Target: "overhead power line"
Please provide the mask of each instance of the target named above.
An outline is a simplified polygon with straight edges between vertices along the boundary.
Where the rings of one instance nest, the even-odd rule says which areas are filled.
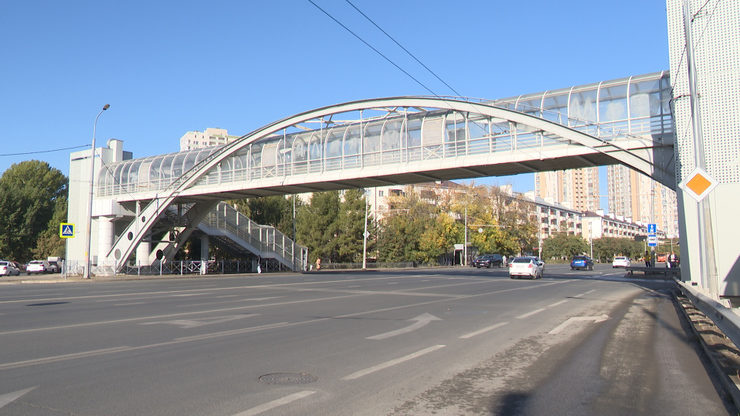
[[[349,0],[344,0],[352,7],[379,30],[395,43],[399,47],[403,50],[418,63],[423,67],[437,79],[441,82],[446,86],[458,96],[463,96],[461,94],[446,82],[426,65],[413,54],[406,48],[382,28],[380,26]]]
[[[88,143],[87,145],[83,145],[61,148],[46,150],[32,151],[28,152],[12,153],[0,154],[0,157],[21,156],[26,155],[39,154],[56,152],[76,149],[90,147]]]
[[[306,0],[310,3],[351,34],[379,55],[422,87],[433,95],[439,98],[439,95],[398,65],[369,43],[350,29],[329,13],[318,5],[312,0]]]

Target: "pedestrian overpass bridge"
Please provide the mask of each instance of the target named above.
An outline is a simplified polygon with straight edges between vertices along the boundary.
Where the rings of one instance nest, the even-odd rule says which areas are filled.
[[[122,161],[105,165],[97,174],[93,216],[98,230],[97,263],[120,271],[136,251],[137,260],[151,263],[172,258],[203,220],[216,221],[212,213],[220,201],[240,198],[493,176],[616,164],[624,164],[675,190],[674,127],[670,106],[671,96],[669,73],[663,72],[491,101],[438,97],[399,97],[362,100],[315,109],[268,124],[223,146]],[[295,266],[297,253],[304,253],[293,242],[288,254]]]

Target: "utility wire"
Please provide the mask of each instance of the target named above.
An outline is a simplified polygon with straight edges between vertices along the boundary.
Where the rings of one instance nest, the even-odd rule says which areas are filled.
[[[39,154],[55,152],[75,149],[87,147],[90,147],[90,145],[79,145],[81,146],[76,146],[46,150],[35,151],[27,152],[14,153],[0,154],[0,158],[1,157],[20,156],[25,155]]]
[[[399,47],[403,50],[437,79],[441,82],[451,90],[458,96],[462,96],[462,94],[457,91],[427,66],[422,62],[413,54],[383,29],[374,21],[349,0],[344,0],[352,7],[379,30],[395,43]]]
[[[432,90],[398,65],[350,29],[325,10],[318,5],[312,0],[306,0],[347,31],[395,67],[406,75],[422,87],[436,97],[439,98],[439,95]]]

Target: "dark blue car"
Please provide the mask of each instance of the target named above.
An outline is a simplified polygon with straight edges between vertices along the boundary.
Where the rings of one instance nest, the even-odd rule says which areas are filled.
[[[586,256],[575,256],[572,260],[570,266],[572,271],[576,269],[583,270],[593,270],[593,265],[594,265],[593,261],[590,257]]]

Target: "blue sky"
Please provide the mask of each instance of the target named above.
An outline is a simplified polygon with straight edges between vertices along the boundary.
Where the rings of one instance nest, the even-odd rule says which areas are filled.
[[[61,148],[90,146],[95,115],[106,102],[112,107],[100,117],[97,128],[98,144],[117,137],[136,158],[179,150],[179,138],[187,131],[216,127],[228,129],[230,134],[241,135],[278,119],[310,109],[362,98],[408,95],[429,95],[428,91],[399,71],[305,0],[247,1],[112,1],[0,0],[0,122],[0,173],[16,162],[33,159],[45,160],[68,175],[69,151],[46,152]],[[626,0],[619,2],[577,1],[419,1],[351,0],[354,4],[464,96],[494,99],[659,71],[669,68],[665,5],[663,1]],[[313,0],[440,96],[454,94],[402,51],[344,1],[340,0]],[[479,180],[475,183],[512,184],[521,193],[534,188],[532,174]]]

